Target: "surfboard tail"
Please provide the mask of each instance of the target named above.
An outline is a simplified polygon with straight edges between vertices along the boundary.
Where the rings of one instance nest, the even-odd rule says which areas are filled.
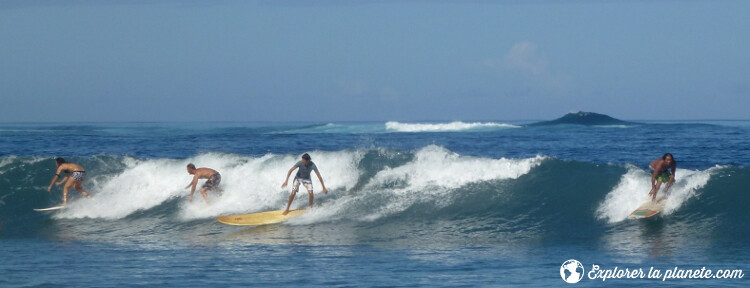
[[[39,208],[33,209],[34,211],[41,212],[54,211],[66,208],[68,206],[62,205],[58,205],[60,206],[56,206],[45,208]]]

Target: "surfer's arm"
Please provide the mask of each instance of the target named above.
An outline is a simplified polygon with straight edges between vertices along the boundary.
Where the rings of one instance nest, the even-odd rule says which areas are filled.
[[[670,175],[670,179],[668,183],[669,186],[670,184],[670,187],[673,182],[674,184],[676,172],[676,163],[671,167],[672,173]]]
[[[316,170],[314,170],[321,184],[324,194],[327,194],[328,192],[328,191],[325,186],[323,179],[319,172]]]
[[[56,183],[57,186],[61,185],[68,180],[69,176],[70,175],[66,175],[63,179]]]
[[[297,167],[298,166],[294,166],[290,168],[284,181],[281,187],[282,189],[286,188],[288,181],[289,178],[291,174]]]
[[[62,172],[62,168],[58,168],[55,175],[52,180],[48,187],[47,191],[50,192],[52,187],[55,183],[59,177],[60,173]]]
[[[195,189],[197,182],[198,178],[197,174],[190,183],[184,188],[187,189],[192,187],[191,192],[191,196]]]
[[[676,163],[674,163],[672,167],[672,174],[670,180],[671,181],[673,182],[676,176]]]
[[[195,192],[196,187],[198,179],[198,175],[195,175],[192,181],[189,185],[185,187],[185,189],[190,188],[191,188],[190,194],[189,195],[189,201],[192,202],[194,192]]]

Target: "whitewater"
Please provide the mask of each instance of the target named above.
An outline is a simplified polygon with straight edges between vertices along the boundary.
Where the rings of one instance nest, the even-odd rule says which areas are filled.
[[[557,267],[568,259],[623,267],[637,265],[691,267],[697,265],[747,269],[750,238],[747,188],[750,184],[749,122],[659,123],[618,127],[551,126],[531,127],[522,121],[390,122],[353,123],[106,123],[71,125],[37,124],[0,124],[0,251],[7,260],[0,268],[17,276],[0,281],[1,287],[68,287],[95,286],[103,279],[117,287],[163,279],[169,288],[197,285],[240,286],[249,282],[262,286],[351,286],[365,279],[392,287],[407,283],[431,286],[490,286],[500,282],[532,287],[562,285]],[[316,206],[312,211],[280,225],[242,228],[217,223],[215,216],[283,209],[290,190],[280,188],[287,170],[307,152],[319,168],[330,193],[320,194],[321,183],[313,176]],[[674,154],[679,168],[664,211],[659,216],[644,220],[627,219],[628,213],[647,200],[651,182],[647,163],[667,152]],[[87,168],[86,188],[94,197],[86,200],[72,190],[68,209],[53,213],[41,213],[31,210],[61,202],[61,188],[45,191],[55,171],[54,158],[60,156]],[[192,178],[184,169],[189,162],[221,172],[223,193],[210,193],[211,206],[199,197],[188,203],[186,186]],[[45,275],[37,269],[100,271],[98,280],[73,274]],[[306,270],[288,271],[287,281],[279,282],[277,267],[286,267],[290,258]],[[307,193],[298,193],[293,208],[307,207]],[[324,274],[304,273],[321,265],[331,268]],[[716,285],[741,287],[743,282],[727,280]],[[686,280],[675,284],[690,285],[697,283]],[[540,276],[529,279],[523,272]]]

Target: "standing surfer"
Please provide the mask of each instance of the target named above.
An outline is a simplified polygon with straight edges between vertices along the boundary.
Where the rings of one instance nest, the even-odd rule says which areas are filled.
[[[313,187],[311,180],[311,172],[314,171],[320,181],[324,194],[328,193],[323,180],[315,164],[312,162],[309,154],[305,153],[302,157],[301,161],[298,161],[294,166],[290,168],[284,182],[281,187],[282,189],[286,188],[288,182],[288,178],[295,169],[299,168],[293,182],[293,187],[285,211],[281,214],[285,215],[289,213],[290,206],[293,201],[296,194],[301,183],[308,190],[309,200],[309,206],[312,207],[314,198]]]
[[[673,157],[672,153],[665,153],[662,157],[657,159],[650,163],[650,167],[653,171],[651,179],[652,188],[648,195],[652,197],[652,201],[656,199],[656,195],[662,183],[667,182],[664,192],[666,193],[673,184],[675,180],[676,162]]]

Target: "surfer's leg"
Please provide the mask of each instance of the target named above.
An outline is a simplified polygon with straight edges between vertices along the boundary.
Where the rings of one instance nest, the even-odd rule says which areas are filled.
[[[87,198],[91,198],[91,197],[88,193],[88,192],[83,189],[82,184],[84,182],[80,181],[76,181],[74,188],[85,197]]]
[[[293,201],[295,196],[298,189],[298,185],[294,185],[288,200],[288,203],[285,210],[282,214],[283,215],[287,215],[289,212],[290,207]]]
[[[203,188],[199,190],[201,191],[200,192],[207,204],[210,204],[207,194],[206,189],[207,191],[207,188]]]
[[[311,182],[308,180],[303,180],[302,183],[308,192],[309,198],[309,206],[312,207],[314,202],[313,201],[314,196],[312,182]]]
[[[63,189],[63,200],[62,205],[66,205],[67,203],[68,194],[71,187],[73,187],[77,181],[71,177],[68,180],[65,184],[64,188]]]
[[[674,181],[667,181],[666,184],[664,191],[666,193],[667,193],[674,183]]]
[[[282,214],[285,215],[287,215],[289,212],[290,207],[293,201],[296,194],[296,190],[292,190],[292,191],[289,197],[288,202],[288,203],[285,210]]]
[[[314,197],[314,195],[313,190],[308,190],[309,200],[309,206],[312,207],[314,202],[313,203]]]

